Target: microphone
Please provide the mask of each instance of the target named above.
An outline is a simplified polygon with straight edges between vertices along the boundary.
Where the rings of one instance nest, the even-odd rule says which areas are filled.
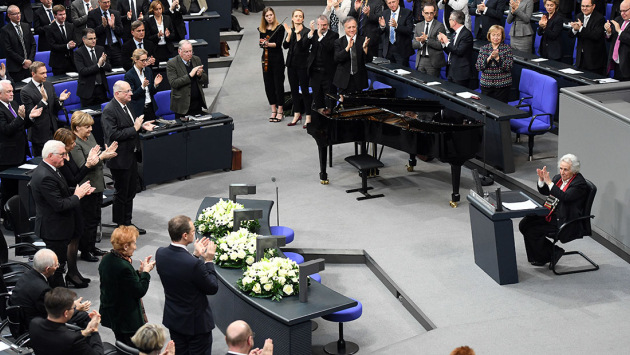
[[[280,226],[279,221],[279,204],[278,191],[278,187],[276,183],[276,179],[275,177],[271,177],[271,180],[274,184],[276,188],[276,208],[277,222],[277,226]]]

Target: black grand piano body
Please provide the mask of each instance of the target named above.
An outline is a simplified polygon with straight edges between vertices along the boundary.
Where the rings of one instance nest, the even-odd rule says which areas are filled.
[[[307,127],[307,132],[315,139],[318,146],[320,165],[320,180],[322,184],[328,184],[327,165],[327,148],[337,144],[353,142],[361,142],[362,153],[366,153],[365,143],[375,143],[408,153],[409,157],[408,171],[412,171],[418,155],[436,158],[451,165],[453,191],[451,204],[454,208],[460,199],[459,190],[461,167],[467,160],[475,157],[481,146],[483,123],[466,117],[453,111],[447,110],[436,100],[412,98],[394,98],[395,89],[381,89],[361,92],[355,95],[343,96],[343,107],[334,110],[328,115],[323,110],[313,111],[312,120]]]

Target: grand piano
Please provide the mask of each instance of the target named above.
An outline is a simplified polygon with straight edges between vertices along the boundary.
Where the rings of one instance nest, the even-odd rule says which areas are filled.
[[[412,98],[395,98],[395,89],[382,89],[362,92],[343,96],[340,100],[340,104],[329,112],[322,110],[313,111],[312,120],[307,127],[307,131],[315,140],[318,146],[320,165],[320,182],[327,185],[329,181],[326,170],[328,150],[332,158],[332,145],[353,142],[359,142],[363,154],[366,150],[366,142],[385,146],[408,153],[409,159],[408,171],[412,171],[416,163],[417,155],[436,159],[451,165],[452,185],[453,189],[450,203],[451,207],[456,207],[460,199],[459,191],[461,167],[466,161],[474,157],[481,147],[483,123],[466,117],[453,111],[447,110],[436,100]]]

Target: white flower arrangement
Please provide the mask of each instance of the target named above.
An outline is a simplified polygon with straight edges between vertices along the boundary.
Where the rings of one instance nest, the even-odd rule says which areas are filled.
[[[265,258],[248,266],[242,277],[237,281],[237,285],[241,290],[254,297],[265,298],[271,297],[275,301],[280,301],[283,297],[297,295],[299,292],[299,269],[297,263],[287,258],[274,257],[270,259]]]
[[[233,228],[233,210],[244,209],[243,205],[230,200],[226,200],[220,199],[220,201],[210,207],[203,209],[202,212],[194,223],[199,233],[206,235],[210,234],[214,239],[226,236]],[[252,232],[256,232],[260,227],[258,220],[254,220],[250,221],[245,221],[241,222],[241,226]]]
[[[243,268],[254,263],[256,254],[256,239],[259,235],[251,232],[244,228],[240,228],[237,232],[232,232],[224,237],[216,239],[216,246],[215,261],[216,265],[226,268]],[[276,254],[274,249],[267,249],[265,252],[265,257],[272,257]]]

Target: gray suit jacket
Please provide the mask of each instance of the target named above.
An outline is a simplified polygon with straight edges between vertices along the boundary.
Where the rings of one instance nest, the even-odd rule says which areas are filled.
[[[513,13],[510,11],[507,17],[507,23],[513,24],[508,35],[512,36],[529,36],[533,34],[533,30],[530,24],[530,22],[533,10],[533,4],[532,0],[521,0],[520,4],[516,11]],[[508,6],[508,11],[510,9]]]
[[[72,22],[74,26],[75,31],[74,35],[75,41],[78,45],[82,45],[82,32],[87,26],[88,15],[86,11],[85,2],[82,0],[74,0],[71,5],[71,12]],[[90,0],[93,9],[98,7],[98,0]]]
[[[435,18],[434,18],[429,29],[428,38],[423,47],[420,42],[416,40],[416,37],[420,37],[424,31],[425,25],[425,21],[416,24],[412,44],[413,49],[418,49],[416,60],[416,69],[418,69],[421,57],[425,47],[428,47],[429,58],[433,67],[439,69],[447,65],[441,44],[437,38],[438,33],[446,33],[445,26]]]
[[[195,80],[190,78],[189,73],[180,56],[178,55],[167,62],[167,75],[171,89],[171,100],[170,107],[172,111],[178,114],[186,114],[188,111],[190,106],[191,90],[191,85],[198,85],[200,96],[203,101],[203,106],[207,107],[202,85],[208,83],[208,77],[206,72],[203,73],[200,79]],[[193,67],[202,65],[201,59],[198,57],[193,55],[191,62]]]

